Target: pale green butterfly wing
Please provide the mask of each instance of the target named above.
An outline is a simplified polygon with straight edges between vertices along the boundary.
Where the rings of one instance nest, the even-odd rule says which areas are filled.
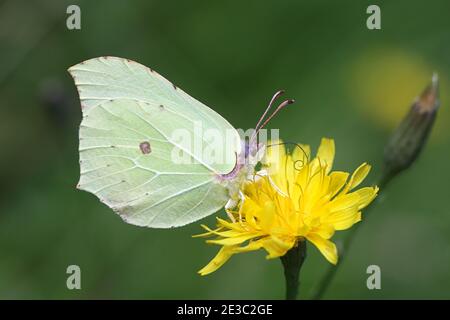
[[[227,173],[235,167],[236,156],[239,152],[239,137],[235,129],[222,117],[185,93],[158,74],[139,64],[123,59],[109,57],[89,60],[69,69],[74,78],[79,91],[83,114],[83,118],[80,128],[80,161],[81,173],[79,188],[95,194],[105,203],[119,213],[124,220],[135,225],[164,228],[184,225],[193,222],[213,213],[222,208],[228,199],[228,190],[217,181],[217,175]],[[204,130],[215,129],[224,137],[231,134],[231,139],[223,144],[224,161],[208,162],[201,151],[197,150],[185,141],[177,142],[172,137],[173,130],[184,130],[199,138],[195,128],[199,122]],[[173,162],[173,154],[174,148],[190,158],[189,164]],[[205,145],[212,144],[218,145],[213,142],[202,140]]]

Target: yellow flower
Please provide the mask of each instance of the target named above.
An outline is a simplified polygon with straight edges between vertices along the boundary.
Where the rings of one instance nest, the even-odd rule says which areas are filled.
[[[336,245],[330,240],[336,230],[345,230],[361,220],[361,211],[377,196],[378,187],[366,187],[353,191],[365,179],[371,168],[365,163],[358,167],[350,177],[348,173],[340,171],[331,171],[334,158],[335,148],[333,140],[323,138],[315,159],[310,159],[310,148],[306,145],[297,145],[291,155],[287,153],[283,144],[274,144],[268,148],[262,170],[250,181],[246,182],[243,188],[244,198],[236,209],[229,211],[230,221],[218,218],[218,229],[212,230],[205,225],[201,226],[208,232],[198,236],[218,236],[213,240],[207,240],[208,243],[222,245],[221,249],[208,265],[198,272],[202,275],[212,273],[224,264],[233,254],[257,250],[262,248],[266,250],[268,259],[280,257],[284,255],[300,241],[308,240],[316,246],[329,262],[336,265],[338,258]]]

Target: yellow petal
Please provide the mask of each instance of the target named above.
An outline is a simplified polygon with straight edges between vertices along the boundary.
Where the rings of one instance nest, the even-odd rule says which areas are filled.
[[[370,171],[371,167],[368,163],[364,163],[358,167],[354,172],[351,177],[349,183],[348,182],[347,192],[353,189],[359,185],[366,177]]]
[[[256,199],[257,195],[257,194],[252,195],[254,196],[246,196],[244,201],[241,204],[242,208],[241,212],[250,212],[253,214],[261,209],[261,204],[253,200]]]
[[[221,248],[217,254],[205,267],[198,271],[199,274],[203,276],[211,273],[215,271],[219,268],[234,254],[235,246],[225,246]]]
[[[332,197],[338,193],[342,188],[345,184],[347,180],[349,175],[347,172],[335,171],[330,174],[330,178],[329,191],[331,197]]]
[[[276,209],[275,204],[271,201],[267,201],[264,205],[264,207],[259,213],[260,224],[263,231],[269,234],[274,224],[274,221],[276,213]]]
[[[348,208],[345,210],[339,211],[333,213],[325,219],[324,220],[325,223],[331,224],[334,228],[336,230],[344,230],[349,228],[354,224],[360,221],[361,219],[361,213],[354,208]]]
[[[248,233],[250,234],[245,234],[238,236],[215,240],[207,240],[206,242],[211,244],[215,244],[219,245],[228,246],[240,244],[252,238],[259,236],[259,234],[255,233]]]
[[[257,250],[263,247],[264,241],[264,239],[260,239],[255,241],[251,241],[245,246],[237,247],[235,250],[236,253],[246,252],[253,251]]]
[[[341,193],[328,204],[330,212],[330,213],[343,211],[344,210],[349,210],[353,209],[357,211],[358,205],[361,199],[359,195],[354,192],[353,193],[341,195]]]
[[[334,139],[322,138],[317,154],[317,158],[319,159],[320,163],[322,166],[326,166],[326,173],[330,172],[333,164],[335,152],[335,148]]]
[[[360,210],[364,208],[372,202],[373,200],[377,195],[378,191],[378,187],[365,187],[351,193],[353,194],[357,194],[359,197],[358,206],[358,210]]]
[[[335,265],[336,265],[338,260],[337,249],[334,243],[328,240],[324,239],[318,235],[316,234],[308,234],[307,239],[313,243],[319,250],[329,262]]]
[[[333,225],[325,223],[322,222],[318,227],[313,230],[313,232],[318,234],[321,237],[325,239],[329,239],[334,235],[335,229]]]
[[[219,218],[217,218],[218,224],[221,228],[222,227],[234,230],[240,232],[243,230],[241,225],[237,222],[229,222],[223,219]]]
[[[217,236],[218,231],[219,231],[223,228],[218,228],[214,230],[211,229],[207,226],[203,224],[202,223],[201,227],[208,231],[207,232],[200,234],[195,235],[191,236],[194,238],[201,237],[205,237],[210,236],[216,234]]]
[[[264,240],[263,245],[264,249],[268,252],[268,254],[265,258],[270,259],[280,257],[286,254],[286,252],[290,250],[294,245],[295,243],[295,239],[293,238],[283,239],[278,238],[275,236],[271,236],[271,237]]]

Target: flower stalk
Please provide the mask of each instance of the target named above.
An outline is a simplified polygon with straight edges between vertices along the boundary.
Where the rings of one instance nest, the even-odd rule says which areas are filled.
[[[287,252],[284,256],[280,257],[282,264],[284,268],[284,272],[286,284],[286,300],[296,300],[297,298],[300,285],[300,281],[299,280],[301,268],[305,260],[306,256],[306,241],[301,239],[298,244]]]

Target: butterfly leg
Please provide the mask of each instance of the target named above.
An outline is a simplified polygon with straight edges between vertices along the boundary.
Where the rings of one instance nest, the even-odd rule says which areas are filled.
[[[237,222],[236,221],[232,213],[231,214],[231,209],[235,208],[237,205],[237,201],[233,199],[229,199],[225,206],[225,210],[228,216],[233,223]]]
[[[239,217],[239,221],[242,221],[242,215],[243,205],[245,200],[245,196],[242,191],[239,191],[240,204],[238,212]]]

